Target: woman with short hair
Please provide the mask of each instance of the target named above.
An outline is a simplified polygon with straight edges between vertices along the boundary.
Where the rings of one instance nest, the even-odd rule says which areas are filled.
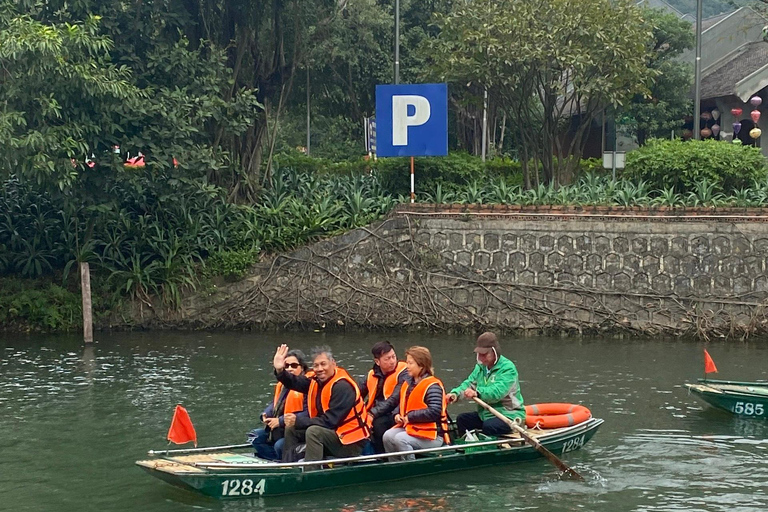
[[[439,447],[448,442],[447,429],[447,417],[445,405],[445,392],[442,382],[434,376],[431,353],[426,347],[415,346],[405,350],[408,375],[400,390],[399,395],[394,395],[379,406],[375,407],[377,416],[394,410],[395,426],[388,430],[383,437],[384,449],[388,453]],[[399,456],[400,460],[415,459],[415,455]],[[390,460],[399,460],[396,456]]]

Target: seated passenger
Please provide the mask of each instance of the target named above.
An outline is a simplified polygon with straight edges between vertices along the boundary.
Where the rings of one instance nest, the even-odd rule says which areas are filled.
[[[361,396],[366,400],[366,411],[370,412],[372,408],[394,395],[399,396],[400,387],[408,375],[406,364],[398,360],[395,350],[391,343],[387,341],[376,342],[371,351],[375,361],[373,367],[368,373],[366,378],[357,381],[361,392]],[[384,453],[384,448],[382,439],[385,432],[396,424],[391,414],[385,414],[372,419],[372,437],[373,449],[375,453]]]
[[[276,352],[273,361],[275,373],[279,381],[289,388],[307,394],[308,417],[299,417],[293,414],[285,414],[285,441],[282,462],[297,462],[299,455],[296,449],[301,443],[306,443],[305,462],[320,461],[329,457],[352,457],[360,455],[370,436],[370,431],[364,404],[357,384],[343,368],[337,366],[330,348],[326,346],[316,348],[313,352],[313,376],[297,376],[285,370],[285,361],[288,351],[287,345],[281,345]]]
[[[284,414],[294,414],[298,417],[308,417],[306,395],[300,392],[289,390],[279,381],[275,388],[274,398],[261,415],[261,420],[266,427],[252,430],[248,435],[248,440],[256,450],[256,454],[263,459],[279,461],[282,457],[282,449],[284,442],[285,421]],[[294,375],[305,375],[307,368],[304,354],[299,350],[291,350],[286,354],[285,367],[287,371]]]
[[[371,414],[374,418],[395,411],[394,418],[396,425],[384,433],[383,439],[384,449],[388,453],[430,448],[436,448],[448,442],[448,430],[444,388],[442,382],[434,376],[430,351],[426,347],[414,346],[405,351],[408,376],[400,389],[399,395],[394,395],[372,409]],[[414,455],[400,456],[400,460],[415,459]]]

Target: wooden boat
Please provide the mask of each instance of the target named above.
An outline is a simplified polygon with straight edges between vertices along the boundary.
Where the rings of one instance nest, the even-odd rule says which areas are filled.
[[[707,403],[717,408],[725,410],[738,415],[759,418],[768,418],[768,382],[744,382],[717,380],[700,379],[698,384],[685,384],[689,391],[699,397]]]
[[[394,480],[527,461],[541,457],[540,453],[516,433],[502,438],[473,442],[458,440],[455,444],[438,448],[394,453],[386,456],[416,454],[415,460],[390,461],[381,454],[313,462],[285,463],[270,462],[252,455],[250,444],[181,450],[149,451],[153,458],[135,463],[154,476],[174,485],[210,496],[223,499],[271,496],[313,491],[328,488]],[[591,418],[581,423],[570,427],[547,430],[528,430],[529,434],[554,453],[563,454],[580,448],[591,439],[603,422],[603,419]]]

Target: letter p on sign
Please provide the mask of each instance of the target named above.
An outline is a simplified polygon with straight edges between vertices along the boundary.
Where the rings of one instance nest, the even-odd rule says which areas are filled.
[[[392,144],[395,146],[408,146],[408,126],[420,126],[425,124],[429,120],[431,111],[429,100],[423,96],[411,95],[396,95],[392,97],[392,129],[393,133]],[[413,113],[409,115],[412,106]]]
[[[447,84],[412,84],[410,85],[380,85],[376,87],[377,153],[379,157],[398,156],[447,156]]]

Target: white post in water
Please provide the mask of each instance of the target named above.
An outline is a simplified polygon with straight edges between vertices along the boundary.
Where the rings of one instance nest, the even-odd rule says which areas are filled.
[[[83,313],[84,335],[84,342],[88,344],[93,342],[92,315],[92,305],[90,279],[89,263],[85,262],[79,263],[81,279],[81,286]]]

